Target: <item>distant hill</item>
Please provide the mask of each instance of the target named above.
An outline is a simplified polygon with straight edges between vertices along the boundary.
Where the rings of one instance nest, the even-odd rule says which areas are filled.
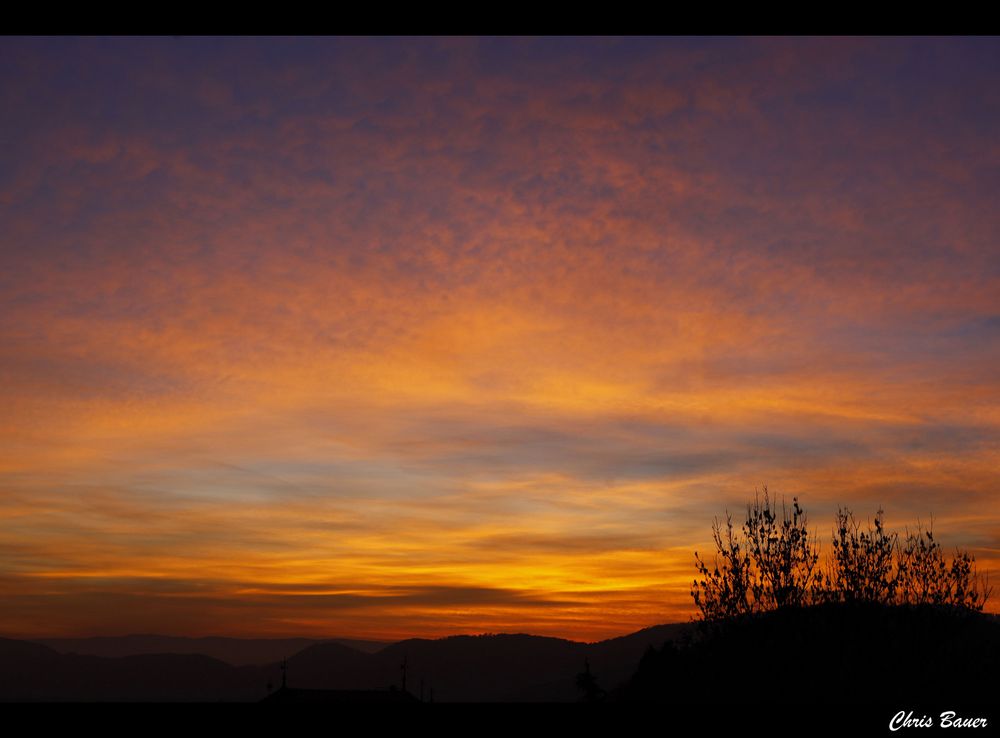
[[[407,663],[408,689],[418,696],[422,679],[425,699],[429,699],[432,688],[435,700],[454,702],[484,701],[565,702],[580,699],[574,680],[587,659],[598,682],[610,688],[627,679],[634,671],[639,660],[650,646],[658,646],[690,629],[689,624],[673,624],[649,628],[627,636],[589,644],[560,639],[520,634],[454,636],[436,640],[410,639],[393,644],[375,654],[361,655],[333,644],[324,644],[308,648],[287,661],[289,683],[299,687],[322,689],[381,689],[401,681],[401,663]],[[272,680],[280,680],[280,667],[275,663],[268,673]]]
[[[247,701],[263,697],[259,670],[252,667],[236,667],[203,655],[162,654],[107,658],[85,655],[63,655],[43,645],[0,638],[0,701]]]
[[[190,638],[144,634],[110,637],[66,638],[47,638],[34,641],[64,654],[72,653],[108,657],[119,657],[148,654],[201,654],[238,666],[270,663],[293,655],[304,649],[327,641],[327,639],[290,638],[286,639],[254,639],[215,637]],[[333,642],[343,644],[359,651],[370,653],[380,650],[390,644],[383,642],[348,639],[328,639]]]
[[[647,652],[629,684],[616,695],[621,700],[685,705],[750,704],[790,705],[879,704],[913,707],[922,704],[942,709],[960,705],[993,705],[997,694],[997,668],[1000,663],[1000,623],[996,617],[952,607],[857,604],[834,604],[800,608],[787,608],[723,622],[688,643],[672,644]]]
[[[336,641],[313,643],[287,658],[288,686],[299,689],[383,690],[401,683],[401,663],[407,662],[407,690],[419,698],[422,680],[424,698],[439,701],[491,702],[502,701],[548,702],[575,701],[580,697],[574,681],[587,659],[600,685],[608,689],[629,676],[646,650],[682,633],[688,626],[680,624],[653,627],[630,635],[593,644],[528,635],[457,636],[435,640],[411,639],[368,653]],[[281,662],[276,659],[269,664],[236,666],[203,654],[181,653],[133,654],[117,657],[63,653],[40,643],[0,639],[0,701],[257,701],[266,695],[266,684],[276,689],[282,680]],[[204,644],[229,647],[234,639],[171,639],[158,636],[134,636],[118,639],[81,639],[86,647],[102,647],[114,654],[114,649],[165,646],[182,649]],[[284,651],[300,642],[297,638],[272,644]],[[70,647],[67,639],[57,640],[62,649]],[[249,650],[238,650],[236,656],[245,657]]]

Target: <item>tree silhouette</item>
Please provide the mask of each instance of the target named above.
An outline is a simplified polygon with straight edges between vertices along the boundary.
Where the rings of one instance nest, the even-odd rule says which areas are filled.
[[[898,535],[884,530],[884,511],[880,508],[866,530],[863,530],[851,511],[842,507],[838,512],[833,539],[832,556],[824,581],[824,590],[819,599],[850,602],[862,601],[886,604],[894,602],[899,584],[899,575],[894,564],[898,547]]]
[[[898,589],[900,601],[912,604],[945,604],[981,611],[993,591],[988,585],[988,577],[980,578],[976,570],[974,557],[965,551],[957,550],[950,565],[946,562],[940,543],[934,539],[930,526],[925,531],[919,523],[915,532],[907,532],[905,543],[898,547]]]
[[[599,686],[596,679],[590,669],[589,659],[585,659],[585,667],[584,671],[577,674],[576,681],[577,688],[583,692],[582,701],[589,703],[594,703],[602,701],[606,695],[605,691]]]
[[[780,512],[775,507],[765,486],[747,507],[746,519],[740,531],[734,529],[731,515],[727,511],[725,529],[717,518],[713,525],[713,536],[717,550],[711,569],[696,551],[696,566],[701,578],[693,582],[691,593],[705,620],[712,620],[774,609],[782,606],[807,604],[816,573],[818,549],[809,536],[806,517],[795,497],[789,509],[782,500]]]
[[[713,524],[713,537],[717,550],[711,567],[695,552],[696,568],[700,577],[693,581],[691,593],[705,623],[785,607],[830,602],[889,604],[934,604],[981,611],[992,593],[987,578],[978,576],[973,555],[959,549],[949,564],[929,527],[925,530],[920,526],[901,541],[897,533],[886,531],[882,509],[864,529],[848,508],[838,509],[831,556],[824,567],[818,568],[819,550],[808,533],[806,516],[795,497],[790,508],[782,501],[779,511],[765,487],[748,506],[743,528],[736,530],[727,511],[725,526],[717,518]]]

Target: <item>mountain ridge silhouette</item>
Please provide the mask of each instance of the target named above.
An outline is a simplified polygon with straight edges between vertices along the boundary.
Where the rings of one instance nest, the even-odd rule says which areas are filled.
[[[438,639],[410,638],[368,653],[336,641],[319,642],[266,664],[236,666],[203,654],[141,654],[113,657],[62,653],[41,643],[0,638],[0,702],[258,702],[285,683],[292,690],[401,690],[405,671],[406,690],[418,700],[455,703],[569,703],[581,700],[575,678],[587,667],[610,701],[695,703],[713,699],[713,677],[733,671],[754,677],[742,680],[743,699],[753,700],[758,690],[788,683],[805,705],[846,696],[862,701],[921,694],[975,699],[993,684],[991,669],[1000,657],[1000,619],[996,615],[914,607],[841,605],[782,610],[724,624],[716,635],[706,635],[695,622],[666,624],[593,643],[524,634],[457,635]],[[907,679],[919,673],[927,686],[914,692]]]
[[[257,701],[282,683],[282,662],[286,660],[288,686],[306,689],[386,689],[401,682],[401,662],[409,662],[408,691],[419,697],[422,680],[425,700],[433,691],[437,701],[573,701],[577,697],[572,679],[589,657],[598,677],[612,683],[628,677],[647,648],[692,627],[689,623],[657,625],[628,635],[591,643],[527,634],[458,635],[437,639],[408,638],[368,653],[336,640],[310,642],[304,648],[262,664],[234,665],[216,657],[193,652],[200,645],[211,644],[213,639],[148,636],[98,637],[79,641],[121,649],[139,639],[159,639],[183,651],[179,653],[131,653],[117,657],[69,652],[60,653],[46,642],[68,647],[73,639],[46,639],[42,642],[0,638],[0,656],[9,666],[0,676],[0,701]],[[290,647],[305,639],[273,639]]]
[[[53,648],[56,652],[109,657],[164,653],[200,653],[226,662],[234,666],[260,665],[277,661],[312,645],[330,642],[337,642],[364,652],[375,652],[387,646],[391,642],[341,638],[242,638],[219,636],[190,637],[153,634],[130,634],[122,636],[61,637],[26,639]]]

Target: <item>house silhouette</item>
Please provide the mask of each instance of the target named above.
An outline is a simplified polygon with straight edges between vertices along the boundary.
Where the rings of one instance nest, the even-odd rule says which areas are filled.
[[[279,689],[267,695],[260,703],[311,704],[315,703],[332,704],[419,704],[420,700],[405,689],[405,666],[402,690],[393,685],[385,690],[305,689],[288,687],[287,682],[287,664],[284,660],[281,665],[282,673],[282,683]]]

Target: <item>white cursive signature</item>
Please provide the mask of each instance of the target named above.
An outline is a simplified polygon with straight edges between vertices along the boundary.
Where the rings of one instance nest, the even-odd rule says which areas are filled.
[[[890,720],[889,729],[894,732],[904,728],[914,727],[919,728],[934,727],[935,723],[933,717],[925,715],[918,717],[914,717],[913,711],[905,712],[901,710]],[[954,711],[945,711],[939,715],[940,727],[945,728],[955,727],[962,728],[985,728],[989,724],[986,717],[958,717]]]

